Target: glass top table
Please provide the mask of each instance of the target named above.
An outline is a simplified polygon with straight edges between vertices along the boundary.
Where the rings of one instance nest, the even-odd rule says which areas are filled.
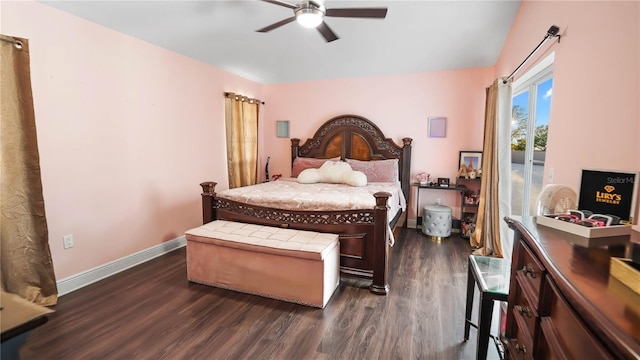
[[[509,291],[511,263],[505,259],[501,258],[483,256],[469,255],[469,266],[473,267],[472,271],[475,273],[478,286],[482,292],[487,292],[497,294],[507,295]]]
[[[471,326],[478,329],[477,335],[476,352],[477,359],[486,359],[490,334],[490,328],[492,320],[493,304],[494,301],[507,301],[509,290],[511,262],[500,258],[484,256],[469,255],[468,262],[467,297],[466,301],[465,318],[464,341],[468,340]],[[478,321],[477,325],[473,324],[471,320],[474,292],[476,284],[480,291],[480,303]]]

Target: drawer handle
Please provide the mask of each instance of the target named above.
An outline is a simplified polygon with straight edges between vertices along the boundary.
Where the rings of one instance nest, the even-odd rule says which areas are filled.
[[[516,342],[515,344],[515,348],[517,352],[521,352],[521,353],[525,354],[527,353],[526,348],[524,345],[521,345]]]
[[[515,310],[519,312],[521,316],[525,316],[528,318],[530,318],[532,314],[532,313],[531,309],[525,306],[526,307],[519,306],[521,305],[517,305],[513,307],[515,308]]]
[[[536,273],[534,269],[525,265],[521,270],[525,275],[529,275],[532,278],[536,278]]]

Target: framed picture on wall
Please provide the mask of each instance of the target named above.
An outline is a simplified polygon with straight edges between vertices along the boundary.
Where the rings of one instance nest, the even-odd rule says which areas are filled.
[[[459,156],[459,161],[458,168],[460,169],[459,174],[462,173],[467,174],[473,171],[478,174],[481,172],[477,171],[482,168],[482,151],[460,151]]]
[[[276,121],[276,136],[280,138],[288,138],[289,136],[289,121]]]
[[[428,137],[433,138],[446,138],[446,117],[428,117]]]

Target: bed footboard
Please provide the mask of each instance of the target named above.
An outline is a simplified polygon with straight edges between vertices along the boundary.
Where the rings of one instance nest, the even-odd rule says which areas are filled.
[[[202,204],[203,224],[216,220],[226,220],[321,232],[336,233],[340,235],[341,249],[340,263],[342,274],[373,279],[369,289],[374,294],[385,295],[389,292],[388,271],[389,246],[388,209],[387,202],[391,194],[384,192],[375,193],[376,203],[375,209],[315,212],[292,211],[261,207],[232,201],[216,197],[215,188],[216,182],[204,182],[200,184],[203,190],[202,195]]]

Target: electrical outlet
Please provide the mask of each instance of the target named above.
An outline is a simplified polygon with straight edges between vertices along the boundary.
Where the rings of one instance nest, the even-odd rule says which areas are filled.
[[[64,235],[63,238],[64,249],[68,249],[74,247],[74,242],[73,235],[71,234],[66,234],[68,235]]]
[[[441,204],[441,198],[436,198],[436,204],[439,205]]]
[[[554,168],[550,168],[548,174],[548,183],[553,183],[554,180],[555,170]]]

